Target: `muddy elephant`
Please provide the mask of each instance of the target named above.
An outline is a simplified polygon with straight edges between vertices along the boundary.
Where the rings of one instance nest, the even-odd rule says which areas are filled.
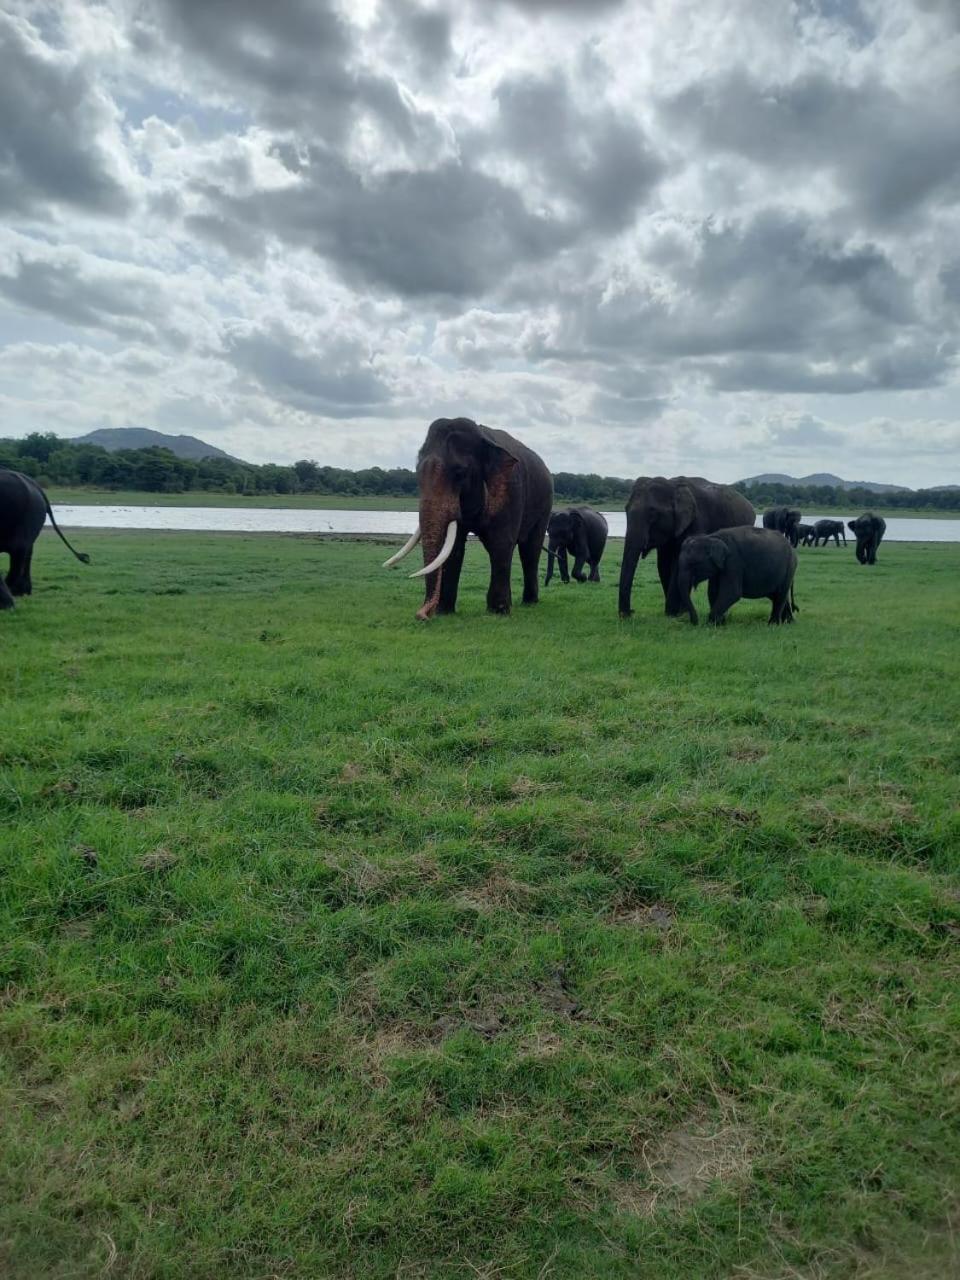
[[[9,556],[9,570],[6,580],[0,579],[0,610],[14,607],[14,597],[29,595],[32,591],[31,565],[34,546],[48,515],[55,531],[68,548],[81,562],[89,563],[89,556],[76,551],[66,539],[56,522],[48,499],[43,489],[31,478],[17,471],[0,469],[0,553],[6,552]]]
[[[825,518],[816,521],[813,527],[814,534],[813,541],[813,547],[819,546],[821,542],[826,546],[832,537],[839,548],[842,537],[843,545],[846,545],[844,526],[842,520]]]
[[[569,582],[568,553],[574,556],[573,577],[578,581],[600,581],[599,564],[605,548],[608,532],[607,520],[601,513],[586,505],[552,513],[547,530],[547,550],[548,560],[544,586],[550,583],[556,561],[561,579],[565,583]],[[584,565],[588,566],[590,575],[584,574]]]
[[[776,531],[741,526],[687,539],[680,550],[677,575],[678,591],[693,626],[698,623],[698,615],[692,600],[692,590],[699,583],[708,580],[709,622],[714,625],[723,625],[727,611],[740,599],[770,597],[771,603],[770,626],[793,622],[793,613],[798,611],[792,590],[798,557],[793,546]]]
[[[658,572],[665,599],[665,610],[668,616],[676,616],[686,611],[676,589],[676,569],[681,548],[686,538],[736,526],[755,526],[756,514],[750,502],[732,487],[710,483],[701,477],[680,477],[669,479],[662,477],[639,477],[626,504],[627,526],[619,585],[619,610],[622,617],[630,616],[632,587],[638,561],[656,549]]]
[[[794,548],[798,545],[800,523],[802,519],[802,514],[800,510],[783,506],[775,506],[765,511],[762,518],[763,528],[777,531],[784,535]]]
[[[871,513],[866,513],[849,522],[847,526],[856,536],[856,559],[862,564],[875,564],[878,550],[886,529],[886,523],[884,519]]]
[[[509,614],[512,605],[511,570],[514,548],[519,549],[524,584],[522,602],[533,605],[539,599],[538,563],[553,502],[552,476],[540,457],[508,433],[462,418],[438,419],[431,424],[418,455],[419,527],[401,550],[385,562],[385,568],[396,564],[422,540],[424,565],[410,577],[425,577],[425,601],[416,616],[424,621],[434,614],[450,614],[455,609],[467,535],[474,532],[484,547],[490,559],[490,581],[487,594],[488,611]]]

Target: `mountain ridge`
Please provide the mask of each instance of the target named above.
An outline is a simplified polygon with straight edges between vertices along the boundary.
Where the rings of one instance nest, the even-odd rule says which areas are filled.
[[[865,489],[876,493],[893,492],[908,492],[913,491],[907,486],[878,482],[845,480],[831,473],[814,473],[801,477],[795,477],[780,473],[763,473],[755,476],[748,477],[738,482],[743,485],[762,484],[804,485],[812,487],[832,487],[846,490],[855,489]]]
[[[185,434],[173,435],[146,428],[127,427],[123,428],[102,428],[72,439],[72,443],[97,445],[112,453],[122,449],[140,449],[152,447],[166,448],[177,457],[196,461],[211,458],[218,458],[236,462],[242,461],[215,446],[210,445],[198,438]]]

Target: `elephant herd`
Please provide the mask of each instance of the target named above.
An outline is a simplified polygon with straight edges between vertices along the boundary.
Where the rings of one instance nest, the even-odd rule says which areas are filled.
[[[569,582],[571,555],[575,580],[597,582],[608,531],[604,515],[584,505],[553,513],[553,486],[549,469],[538,455],[504,431],[492,429],[463,417],[433,421],[418,455],[419,524],[411,539],[383,565],[391,568],[422,542],[424,565],[410,576],[425,578],[425,599],[416,616],[423,620],[455,610],[467,536],[475,533],[491,560],[487,610],[507,614],[512,606],[510,571],[514,549],[518,548],[523,572],[523,603],[534,604],[539,598],[538,565],[541,550],[548,552],[544,586],[550,583],[557,565],[562,582]],[[766,512],[758,529],[753,505],[735,489],[696,477],[641,477],[635,482],[626,506],[627,525],[619,584],[619,613],[630,616],[632,588],[638,562],[654,551],[667,614],[698,620],[691,593],[700,582],[707,581],[711,623],[722,624],[730,607],[742,597],[771,599],[770,624],[790,623],[797,608],[792,587],[797,564],[796,546],[804,536],[800,510],[782,507]],[[857,560],[872,565],[886,525],[882,519],[869,513],[848,524],[857,537]],[[814,542],[844,535],[842,521],[819,521],[812,528]]]

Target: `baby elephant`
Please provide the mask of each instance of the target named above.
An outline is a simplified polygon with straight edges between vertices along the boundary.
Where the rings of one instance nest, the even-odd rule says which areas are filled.
[[[800,523],[797,527],[798,540],[800,545],[807,546],[812,545],[814,540],[815,532],[814,526],[806,523]]]
[[[866,513],[849,522],[847,526],[856,536],[856,548],[855,552],[858,563],[871,565],[876,563],[877,551],[886,529],[886,521],[872,513]]]
[[[797,608],[793,595],[793,582],[797,564],[796,551],[783,536],[770,530],[744,526],[720,530],[710,534],[691,537],[681,545],[678,568],[678,591],[694,625],[699,621],[691,596],[692,589],[704,579],[708,580],[709,623],[721,625],[729,608],[741,598],[769,597],[773,605],[768,624],[790,623]]]
[[[569,582],[567,552],[574,555],[573,577],[579,581],[600,581],[599,565],[606,543],[608,527],[605,517],[590,507],[580,506],[552,513],[547,530],[547,542],[548,562],[544,585],[549,583],[553,575],[555,559],[559,565],[560,577],[565,584]],[[589,566],[589,580],[583,571],[584,563]]]

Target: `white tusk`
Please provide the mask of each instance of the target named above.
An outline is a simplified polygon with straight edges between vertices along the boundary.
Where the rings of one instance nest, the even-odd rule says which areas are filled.
[[[452,553],[458,530],[458,525],[456,519],[448,524],[444,543],[437,557],[430,563],[419,570],[409,575],[412,578],[428,575],[443,565]]]
[[[391,567],[397,563],[412,551],[421,539],[421,532],[419,523],[414,533],[399,551],[393,555],[384,562],[382,567],[386,568]]]

